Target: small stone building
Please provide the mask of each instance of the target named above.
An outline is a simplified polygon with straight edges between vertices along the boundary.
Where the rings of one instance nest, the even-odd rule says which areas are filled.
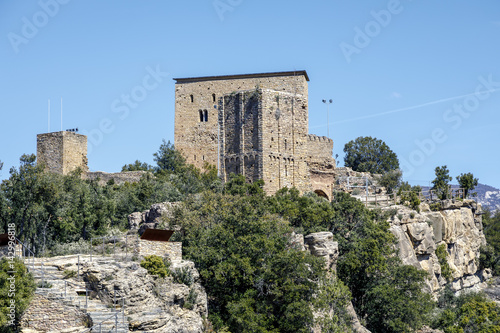
[[[169,230],[151,229],[146,229],[142,235],[139,240],[139,254],[143,256],[154,255],[162,257],[168,257],[172,261],[178,261],[182,260],[182,242],[170,242],[169,240],[173,232]]]
[[[315,191],[319,195],[330,198],[334,181],[335,161],[332,156],[333,141],[327,137],[308,134],[308,76],[306,71],[268,73],[186,78],[177,78],[175,89],[175,146],[184,156],[188,162],[200,168],[207,162],[217,167],[222,178],[226,181],[231,173],[244,175],[249,182],[261,179],[265,182],[264,189],[268,194],[272,194],[282,187],[296,187],[301,192]]]

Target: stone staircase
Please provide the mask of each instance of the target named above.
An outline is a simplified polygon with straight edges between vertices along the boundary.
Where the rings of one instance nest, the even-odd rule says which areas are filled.
[[[102,302],[98,299],[90,299],[89,296],[90,291],[86,291],[85,283],[74,278],[65,279],[64,272],[60,270],[61,264],[54,261],[44,261],[42,266],[42,259],[35,259],[35,262],[26,263],[29,271],[33,273],[35,280],[37,284],[43,280],[52,287],[48,288],[44,286],[36,288],[35,293],[69,306],[76,306],[88,314],[92,321],[93,328],[83,332],[96,332],[109,333],[113,332],[122,333],[128,332],[128,322],[121,307],[114,308]],[[70,261],[73,258],[65,258]],[[108,257],[105,261],[109,261]]]

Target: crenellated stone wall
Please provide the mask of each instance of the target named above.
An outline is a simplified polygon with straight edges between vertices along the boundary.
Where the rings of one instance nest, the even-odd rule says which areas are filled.
[[[99,179],[99,185],[105,185],[109,180],[114,180],[115,183],[119,185],[123,184],[127,182],[131,183],[139,181],[143,175],[148,173],[145,171],[130,171],[115,173],[108,173],[100,171],[94,172],[88,172],[84,177],[91,180]]]

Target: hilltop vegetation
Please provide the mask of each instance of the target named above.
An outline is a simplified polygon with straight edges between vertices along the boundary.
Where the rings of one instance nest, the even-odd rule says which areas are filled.
[[[114,230],[126,230],[128,214],[146,209],[153,203],[168,201],[182,201],[169,222],[177,224],[182,229],[172,237],[183,242],[184,257],[195,262],[209,297],[209,320],[214,330],[221,332],[308,332],[313,325],[319,325],[323,332],[349,332],[352,328],[345,308],[351,300],[362,323],[373,332],[411,332],[426,323],[453,332],[478,321],[469,305],[474,303],[486,307],[493,317],[498,309],[479,297],[443,302],[437,310],[429,294],[423,292],[426,273],[402,264],[395,251],[395,238],[390,231],[386,215],[380,211],[366,209],[361,202],[342,192],[334,193],[331,203],[309,192],[301,196],[296,189],[283,188],[273,196],[266,196],[262,189],[262,181],[246,184],[243,176],[235,176],[224,185],[220,182],[213,167],[207,166],[203,172],[188,164],[169,142],[163,142],[155,156],[156,167],[139,161],[123,166],[124,170],[148,170],[138,183],[117,185],[111,181],[101,187],[97,181],[83,180],[78,171],[66,176],[45,173],[42,166],[37,165],[33,155],[22,155],[19,168],[10,169],[10,178],[2,183],[0,189],[0,229],[6,230],[8,223],[15,223],[17,237],[31,246],[37,254],[50,254],[61,243],[89,240],[93,236],[106,234]],[[292,233],[307,234],[320,231],[331,231],[339,245],[337,273],[325,271],[323,260],[294,247],[290,242]],[[486,328],[496,329],[496,319]],[[469,324],[463,318],[468,313]]]

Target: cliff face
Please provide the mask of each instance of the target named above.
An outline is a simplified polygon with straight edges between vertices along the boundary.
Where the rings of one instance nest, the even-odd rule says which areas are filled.
[[[170,271],[183,270],[193,279],[186,278],[182,283],[171,276],[163,278],[156,278],[151,275],[136,262],[117,262],[106,264],[88,264],[83,270],[83,276],[98,298],[105,302],[112,303],[115,296],[118,304],[125,303],[125,315],[128,320],[130,330],[141,332],[153,332],[199,333],[203,332],[203,317],[207,317],[207,296],[204,289],[199,283],[199,275],[192,261],[174,261],[170,267]]]
[[[400,205],[383,208],[392,212],[392,217],[388,219],[391,224],[390,230],[397,237],[399,255],[405,264],[412,265],[429,273],[428,284],[430,291],[435,293],[442,289],[447,280],[443,271],[444,263],[448,263],[451,273],[450,279],[452,290],[457,291],[470,288],[478,288],[480,284],[490,277],[489,273],[478,269],[480,252],[479,251],[480,246],[486,244],[479,207],[472,200],[454,201],[448,201],[440,202],[441,207],[436,211],[431,211],[426,203],[420,204],[420,213],[405,206]],[[440,247],[445,250],[440,253],[441,263],[436,250]]]

